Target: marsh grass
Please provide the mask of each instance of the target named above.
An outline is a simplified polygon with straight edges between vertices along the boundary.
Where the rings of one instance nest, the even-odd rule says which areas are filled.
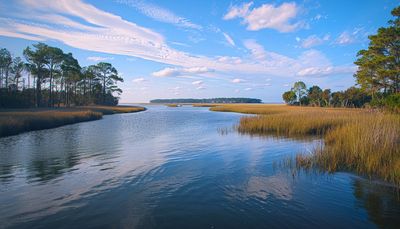
[[[0,111],[0,137],[18,134],[24,132],[35,130],[47,129],[80,122],[95,120],[101,119],[103,115],[143,111],[146,108],[140,107],[116,106],[87,106],[83,107],[63,108],[44,109],[46,108],[20,110],[16,109],[12,110],[6,110]]]
[[[100,112],[104,115],[120,113],[130,113],[142,111],[146,110],[146,108],[137,106],[83,106],[75,108],[79,110],[85,109],[83,110],[90,110],[96,112]]]
[[[87,121],[101,119],[102,117],[102,113],[90,111],[41,111],[37,112],[0,112],[0,137],[18,134],[18,133],[35,130],[47,129],[61,126],[74,123]]]
[[[167,107],[178,107],[180,105],[176,104],[166,104]]]
[[[253,134],[272,134],[289,137],[304,136],[318,136],[324,139],[323,147],[316,147],[311,154],[300,154],[296,156],[296,165],[303,168],[318,168],[328,172],[341,171],[351,171],[371,177],[377,177],[400,186],[400,115],[394,114],[388,114],[373,110],[359,109],[320,108],[306,107],[295,107],[271,105],[222,105],[210,108],[210,110],[218,111],[247,113],[259,115],[242,117],[237,129],[240,133]]]

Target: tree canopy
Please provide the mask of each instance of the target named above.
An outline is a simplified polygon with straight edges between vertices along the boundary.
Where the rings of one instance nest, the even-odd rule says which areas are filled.
[[[96,104],[115,105],[118,103],[118,95],[123,91],[117,86],[118,82],[123,82],[123,79],[118,75],[118,71],[109,63],[100,63],[82,68],[77,60],[72,53],[65,53],[60,48],[49,46],[43,43],[37,43],[24,49],[23,53],[25,61],[19,57],[13,57],[9,51],[5,48],[0,49],[0,107],[19,107],[66,106]],[[31,86],[31,79],[34,83]]]

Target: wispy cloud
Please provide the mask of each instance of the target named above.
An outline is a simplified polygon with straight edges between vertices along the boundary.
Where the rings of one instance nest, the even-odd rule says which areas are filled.
[[[124,4],[132,7],[138,10],[143,14],[155,20],[162,22],[171,24],[182,27],[193,29],[201,30],[202,26],[193,23],[189,20],[183,17],[179,16],[175,14],[171,11],[154,4],[139,0],[117,0],[118,3]]]
[[[235,42],[233,40],[227,33],[223,32],[223,35],[228,43],[232,46],[235,46]]]
[[[349,32],[345,31],[343,32],[342,32],[336,40],[336,43],[341,45],[345,45],[350,44],[355,42],[355,39]]]
[[[330,38],[329,34],[322,37],[319,37],[315,35],[312,35],[306,38],[302,41],[301,46],[304,48],[309,48],[320,45],[329,40]]]
[[[255,31],[268,28],[277,30],[280,32],[291,32],[295,30],[304,26],[304,23],[299,21],[293,23],[292,20],[295,19],[299,12],[299,8],[294,2],[290,3],[284,3],[279,6],[276,6],[272,4],[263,4],[259,7],[255,7],[251,9],[253,2],[248,2],[250,3],[245,3],[239,6],[235,5],[230,7],[227,13],[222,19],[229,20],[239,18],[243,18],[243,24],[247,24],[247,29]]]
[[[237,78],[235,79],[234,79],[230,82],[235,83],[241,83],[245,82],[245,80]]]
[[[214,71],[205,67],[199,67],[181,68],[175,68],[167,67],[165,68],[160,70],[152,73],[153,76],[159,77],[163,77],[176,76],[185,74],[194,75],[210,72]]]
[[[86,58],[88,61],[99,62],[103,61],[112,60],[115,58],[113,57],[105,57],[95,56],[91,56]]]
[[[134,83],[142,83],[146,81],[146,79],[142,77],[138,78],[136,78],[131,81]]]
[[[195,85],[202,85],[204,82],[201,80],[197,80],[199,81],[193,81],[192,84]]]

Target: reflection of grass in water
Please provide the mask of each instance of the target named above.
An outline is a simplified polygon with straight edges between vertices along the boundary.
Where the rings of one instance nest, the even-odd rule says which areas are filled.
[[[50,109],[43,109],[45,108],[35,109],[13,110],[0,112],[0,137],[12,135],[27,131],[36,130],[47,129],[80,122],[102,119],[102,115],[109,114],[120,113],[135,112],[144,110],[144,107],[105,106],[84,106],[86,107]]]
[[[166,104],[167,107],[178,107],[180,105],[176,104]]]
[[[386,114],[380,112],[361,109],[320,108],[306,107],[299,107],[276,105],[233,105],[229,104],[210,108],[215,111],[250,113],[260,115],[241,118],[238,128],[239,133],[250,134],[274,134],[287,137],[314,135],[323,137],[325,146],[320,148],[316,148],[311,155],[299,154],[296,159],[298,165],[306,168],[316,166],[329,172],[339,171],[353,171],[371,177],[377,177],[395,184],[400,185],[400,115]]]
[[[218,104],[203,103],[198,103],[196,104],[196,103],[191,105],[194,107],[214,107],[220,105]]]

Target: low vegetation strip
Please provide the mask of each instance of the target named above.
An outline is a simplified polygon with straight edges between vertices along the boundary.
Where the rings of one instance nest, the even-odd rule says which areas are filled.
[[[146,108],[137,106],[83,106],[81,107],[77,107],[77,109],[86,109],[97,112],[101,112],[104,115],[120,113],[130,113],[142,111],[146,110]]]
[[[89,106],[85,107],[65,108],[54,109],[56,108],[48,109],[43,108],[39,109],[13,110],[0,111],[0,137],[8,136],[18,134],[24,132],[36,130],[48,129],[70,124],[101,119],[103,115],[119,113],[138,112],[146,109],[143,107],[113,106]]]
[[[313,167],[322,169],[329,172],[340,171],[352,171],[372,177],[377,177],[400,186],[400,114],[390,114],[377,111],[364,109],[324,108],[268,105],[245,105],[220,105],[209,109],[215,111],[226,111],[253,114],[259,115],[242,117],[237,128],[239,132],[251,134],[271,134],[290,137],[309,135],[318,135],[324,139],[324,146],[315,150],[311,155],[299,154],[296,159],[298,165],[304,167]]]
[[[87,121],[101,119],[103,114],[99,112],[87,111],[42,111],[38,112],[0,112],[0,137],[18,134],[23,132],[35,130],[47,129],[61,126],[74,123]]]

